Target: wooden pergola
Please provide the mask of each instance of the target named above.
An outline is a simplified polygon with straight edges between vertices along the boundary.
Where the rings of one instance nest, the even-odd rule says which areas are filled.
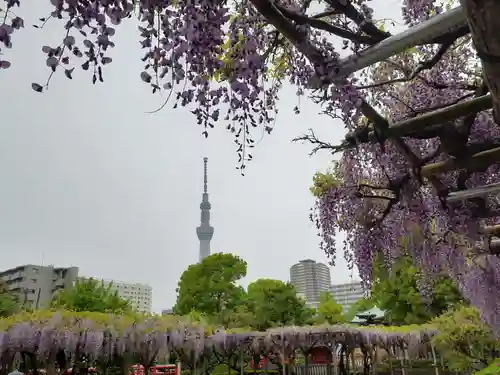
[[[500,125],[500,0],[461,0],[461,6],[435,16],[398,34],[386,37],[378,43],[358,53],[341,60],[339,66],[341,73],[348,75],[394,56],[418,45],[433,44],[440,45],[445,50],[456,40],[470,33],[483,68],[484,84],[482,89],[478,89],[473,97],[424,114],[395,123],[390,123],[379,114],[371,105],[364,101],[361,105],[361,111],[368,121],[368,125],[348,134],[342,144],[336,147],[334,151],[341,151],[354,148],[361,143],[376,143],[380,141],[380,133],[387,139],[393,141],[411,164],[415,164],[416,157],[404,145],[402,138],[428,131],[438,132],[451,122],[457,123],[466,121],[472,124],[479,112],[492,109],[495,122]],[[444,161],[419,166],[420,174],[424,181],[433,185],[438,192],[443,191],[438,175],[456,170],[480,171],[500,161],[500,141],[492,142],[474,150],[468,149],[463,143],[464,157],[449,157]],[[488,185],[457,191],[447,191],[443,197],[447,205],[451,205],[480,198],[485,199],[492,194],[500,193],[500,182]],[[500,255],[500,224],[491,226],[483,226],[480,232],[489,236],[489,246],[491,253]],[[500,216],[500,209],[487,212],[486,217]]]

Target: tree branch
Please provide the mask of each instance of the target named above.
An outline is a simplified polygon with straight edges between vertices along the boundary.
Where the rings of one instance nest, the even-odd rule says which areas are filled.
[[[290,23],[278,9],[268,0],[250,0],[260,14],[264,17],[286,38],[296,46],[297,50],[306,56],[313,64],[318,65],[324,64],[325,57],[309,40],[306,33],[297,29],[294,25]]]
[[[383,222],[383,221],[391,211],[394,205],[398,203],[400,198],[401,190],[404,184],[408,181],[410,177],[409,172],[398,181],[389,181],[389,186],[386,188],[391,191],[395,196],[391,198],[387,198],[388,203],[383,212],[381,216],[371,221],[366,224],[367,228],[371,228]]]
[[[446,52],[453,44],[455,40],[453,40],[441,45],[437,52],[431,59],[424,61],[420,62],[416,68],[409,75],[405,77],[386,81],[370,85],[358,87],[356,88],[364,89],[368,89],[390,84],[400,83],[412,81],[414,79],[423,71],[431,69],[439,62]]]
[[[418,157],[402,139],[397,136],[393,136],[392,139],[399,150],[409,162],[415,173],[420,178],[421,174],[419,170],[422,164],[421,160]],[[380,139],[382,136],[382,142],[387,136],[387,131],[389,128],[389,124],[387,120],[383,119],[381,115],[379,114],[363,100],[361,107],[363,113],[370,114],[372,118],[375,118],[379,125],[378,131],[383,132],[377,136],[377,129],[376,127],[377,123],[374,123],[374,131],[376,138]],[[443,194],[447,189],[445,185],[435,176],[427,176],[429,180],[438,194]],[[389,211],[393,204],[390,204]],[[369,118],[369,117],[365,114]]]
[[[371,21],[366,19],[352,4],[351,0],[326,0],[327,3],[333,8],[346,15],[346,17],[353,21],[360,29],[362,31],[373,38],[378,42],[379,42],[386,38],[391,36],[390,32],[385,32],[377,28]]]
[[[306,24],[312,27],[326,31],[343,38],[351,40],[351,41],[363,44],[372,45],[376,44],[378,40],[368,36],[356,34],[350,31],[334,25],[320,19],[315,18],[311,18],[307,16],[299,14],[288,9],[280,5],[275,4],[276,8],[287,18],[294,21],[298,25],[302,25]]]
[[[329,16],[341,14],[342,13],[336,10],[329,10],[331,11],[327,11],[316,14],[311,17],[312,18],[316,19],[320,19],[325,17],[329,17]]]
[[[293,44],[296,46],[297,50],[304,54],[316,68],[320,67],[327,68],[329,62],[319,49],[314,46],[309,40],[306,33],[299,30],[285,18],[285,16],[268,0],[251,0],[252,3],[261,14],[279,31]],[[388,123],[376,110],[363,100],[360,110],[374,125],[380,128],[387,127]],[[331,82],[323,82],[324,85],[333,83]]]
[[[326,58],[309,40],[306,33],[299,30],[290,23],[275,5],[267,0],[251,0],[254,5],[261,14],[265,17],[291,42],[295,45],[298,50],[306,56],[317,69],[321,67],[323,69],[327,68],[329,62]],[[362,99],[359,109],[363,114],[371,123],[379,141],[383,145],[389,125],[388,121],[381,116],[366,100]],[[354,22],[358,24],[361,29],[369,35],[377,33],[380,36],[381,31],[362,17],[358,17],[354,14],[349,14],[353,9],[356,10],[348,1],[344,4],[336,0],[328,0],[329,4],[333,7],[337,6],[341,7],[346,6],[344,13],[349,17],[355,17]],[[420,160],[401,138],[394,137],[393,141],[403,155],[407,158],[414,169],[420,168],[421,164]],[[434,176],[427,177],[439,194],[445,188],[438,178]],[[330,84],[333,82],[323,82],[323,85]]]
[[[455,85],[432,82],[421,75],[417,75],[415,78],[419,79],[425,84],[430,87],[438,90],[441,89],[448,89],[453,88],[461,90],[468,90],[473,91],[477,89],[477,85],[465,83],[459,83]],[[403,74],[407,75],[412,73],[410,71],[400,64],[396,63],[395,61],[389,60],[385,60],[386,63],[395,67],[401,70]]]
[[[329,143],[322,141],[317,137],[312,129],[308,129],[310,134],[305,134],[298,137],[292,139],[292,142],[308,142],[311,144],[316,145],[309,154],[309,156],[312,156],[321,150],[330,150],[332,154],[337,153],[337,147]]]

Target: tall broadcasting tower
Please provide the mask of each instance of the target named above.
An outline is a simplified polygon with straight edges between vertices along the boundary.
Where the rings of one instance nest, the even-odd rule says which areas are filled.
[[[199,260],[200,262],[205,258],[210,255],[210,242],[213,236],[214,228],[210,224],[210,213],[211,205],[209,201],[207,186],[207,168],[208,158],[206,157],[202,160],[204,160],[204,191],[202,197],[202,201],[200,205],[201,213],[201,222],[199,227],[197,227],[197,235],[200,242],[199,255]]]

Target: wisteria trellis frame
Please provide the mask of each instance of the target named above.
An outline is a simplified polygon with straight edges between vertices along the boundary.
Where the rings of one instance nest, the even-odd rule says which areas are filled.
[[[467,150],[465,138],[463,146],[464,153],[463,157],[450,157],[445,160],[424,165],[405,143],[402,137],[415,136],[442,128],[448,122],[462,118],[467,122],[472,123],[479,112],[492,109],[495,122],[500,125],[500,47],[494,35],[500,32],[497,23],[493,22],[493,15],[500,15],[500,3],[494,1],[476,2],[472,0],[461,0],[462,5],[414,26],[399,34],[384,37],[380,31],[381,42],[361,52],[339,61],[339,71],[345,74],[350,74],[386,59],[417,45],[430,44],[439,44],[441,47],[432,61],[422,62],[417,71],[429,69],[438,62],[447,49],[459,38],[471,33],[478,55],[482,62],[484,71],[484,86],[476,91],[472,99],[459,101],[428,112],[422,115],[391,124],[363,99],[360,112],[367,118],[370,125],[361,127],[357,130],[348,134],[342,144],[335,146],[319,140],[314,133],[297,138],[296,140],[312,142],[315,146],[314,152],[324,148],[337,152],[355,148],[362,143],[378,143],[389,139],[396,143],[409,162],[421,177],[435,187],[436,191],[447,204],[455,205],[461,202],[489,196],[500,192],[500,184],[495,183],[467,190],[453,191],[443,188],[438,175],[457,170],[482,170],[500,161],[500,144],[493,143],[477,150]],[[480,232],[489,236],[489,248],[492,254],[500,255],[500,239],[495,235],[500,235],[500,225],[484,226]],[[484,214],[488,217],[500,216],[500,209]],[[413,72],[415,76],[419,73]]]
[[[223,358],[233,355],[240,356],[252,356],[273,352],[281,359],[286,358],[297,349],[304,353],[316,346],[327,346],[334,349],[339,343],[352,349],[359,347],[371,349],[375,347],[383,348],[390,352],[396,347],[405,350],[409,353],[418,353],[429,344],[431,337],[437,332],[431,327],[411,327],[406,331],[393,329],[356,327],[344,325],[309,327],[286,327],[273,329],[265,332],[247,332],[239,333],[220,330],[208,332],[206,327],[198,326],[184,322],[173,324],[160,317],[152,317],[138,320],[102,314],[83,314],[59,312],[42,315],[30,321],[0,321],[0,362],[4,366],[2,371],[6,371],[12,364],[15,357],[20,354],[30,357],[40,364],[55,364],[63,352],[67,363],[82,355],[89,360],[105,363],[119,357],[133,358],[146,367],[159,358],[164,358],[168,353],[175,352],[184,364],[193,369],[201,369],[205,360],[215,352]]]

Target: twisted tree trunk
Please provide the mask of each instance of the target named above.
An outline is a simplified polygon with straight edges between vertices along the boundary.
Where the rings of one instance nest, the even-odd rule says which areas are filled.
[[[493,99],[493,111],[495,122],[500,125],[500,0],[459,0],[466,13],[471,32],[472,38],[483,67],[484,71],[485,80]]]

